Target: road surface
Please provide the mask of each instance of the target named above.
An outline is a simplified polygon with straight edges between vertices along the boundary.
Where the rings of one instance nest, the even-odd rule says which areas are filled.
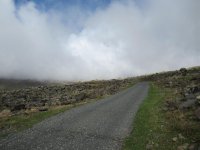
[[[3,150],[116,150],[121,149],[123,139],[130,133],[133,120],[134,116],[138,109],[138,107],[141,103],[143,99],[147,96],[148,90],[148,83],[138,83],[138,84],[115,95],[101,100],[74,108],[65,112],[49,118],[37,124],[32,128],[8,137],[0,141],[0,149]]]

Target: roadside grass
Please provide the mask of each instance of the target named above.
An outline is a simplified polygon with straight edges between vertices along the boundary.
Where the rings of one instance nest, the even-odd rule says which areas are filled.
[[[0,134],[0,138],[4,138],[5,137],[11,133],[13,133],[18,132],[31,127],[35,124],[49,117],[57,114],[63,112],[72,107],[73,106],[63,106],[65,107],[60,107],[48,110],[49,111],[41,112],[33,112],[33,113],[17,115],[5,117],[0,119],[0,127],[1,131]]]
[[[163,110],[162,110],[165,99],[167,97],[171,94],[170,90],[158,88],[155,84],[151,84],[147,98],[144,101],[140,107],[136,115],[133,125],[133,129],[129,137],[126,138],[123,144],[123,149],[126,150],[144,150],[148,149],[159,150],[176,150],[178,146],[184,143],[186,143],[189,141],[185,138],[179,139],[176,141],[171,140],[173,139],[173,138],[178,136],[180,132],[178,129],[169,127],[171,126],[169,125],[174,123],[167,119],[166,115]],[[174,120],[175,125],[178,121],[179,120]]]
[[[80,102],[77,103],[60,106],[52,107],[47,111],[25,113],[18,115],[9,116],[0,118],[0,139],[3,138],[4,138],[10,134],[12,134],[26,129],[30,128],[35,124],[40,122],[45,119],[58,114],[75,107],[83,105],[87,103],[90,103],[105,97],[100,97],[96,99],[90,99]]]

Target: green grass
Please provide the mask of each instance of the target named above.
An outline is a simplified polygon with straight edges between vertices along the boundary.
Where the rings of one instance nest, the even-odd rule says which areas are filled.
[[[35,124],[49,117],[65,111],[70,108],[69,106],[65,106],[65,107],[54,109],[48,110],[50,111],[42,112],[32,113],[25,115],[25,114],[13,116],[9,117],[1,118],[0,123],[1,132],[0,133],[0,137],[2,138],[6,136],[11,133],[17,132],[31,127]]]
[[[123,149],[126,150],[145,150],[147,145],[152,145],[152,149],[155,150],[175,150],[179,144],[186,142],[182,140],[175,142],[171,141],[173,137],[177,136],[179,132],[176,130],[172,130],[168,127],[168,123],[166,119],[166,117],[163,111],[162,110],[162,106],[164,102],[165,98],[170,92],[163,89],[160,89],[154,85],[151,85],[147,98],[145,99],[143,103],[140,107],[136,115],[133,125],[133,129],[129,137],[126,138],[123,145]]]

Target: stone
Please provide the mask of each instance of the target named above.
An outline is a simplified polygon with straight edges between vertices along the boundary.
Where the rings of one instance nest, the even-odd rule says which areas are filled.
[[[71,104],[75,103],[76,101],[76,99],[70,99],[69,102]]]
[[[14,106],[11,110],[12,111],[18,111],[26,108],[25,105],[26,104],[18,104]]]
[[[200,95],[199,95],[195,98],[197,99],[197,103],[200,104]]]
[[[188,109],[194,106],[195,106],[196,102],[196,99],[191,99],[193,100],[188,100],[180,104],[179,109]]]
[[[171,141],[175,142],[179,139],[176,137],[175,137],[171,139],[173,140]]]
[[[195,95],[193,94],[185,94],[185,99],[187,100],[191,100],[195,99]]]
[[[0,117],[8,116],[11,115],[11,111],[9,109],[5,109],[0,112]]]
[[[48,107],[41,107],[37,110],[42,111],[48,111]]]
[[[200,100],[200,95],[199,95],[195,98],[198,100]]]
[[[80,101],[86,98],[86,94],[85,93],[81,93],[75,96],[76,101]]]
[[[194,94],[200,92],[200,87],[195,85],[192,86],[188,88],[190,89],[188,90],[189,92]]]

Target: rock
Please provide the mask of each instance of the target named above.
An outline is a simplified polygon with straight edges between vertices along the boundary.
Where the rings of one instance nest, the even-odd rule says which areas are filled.
[[[186,76],[187,74],[187,69],[186,68],[182,68],[178,71],[180,71],[181,75]]]
[[[179,139],[176,137],[175,137],[171,139],[173,140],[171,141],[175,142]]]
[[[41,107],[37,110],[42,111],[47,111],[48,109],[48,107]]]
[[[49,102],[47,101],[49,100],[45,98],[40,101],[44,106],[45,104],[45,103]]]
[[[188,109],[194,106],[195,106],[196,100],[197,99],[192,99],[188,100],[182,103],[179,107],[179,109]]]
[[[50,106],[56,106],[61,105],[61,101],[60,103],[59,99],[55,99],[51,101]]]
[[[0,112],[0,117],[8,116],[11,115],[11,111],[9,109],[5,109]]]
[[[177,150],[187,150],[189,145],[190,144],[186,143],[180,146],[178,146]]]
[[[30,102],[26,105],[27,110],[28,109],[29,109],[33,107],[38,107],[45,106],[43,104],[38,102],[32,101]]]
[[[191,100],[195,99],[195,95],[193,94],[185,94],[185,99],[187,100]]]
[[[18,104],[14,106],[11,110],[12,111],[18,111],[26,108],[25,105],[26,104]]]
[[[199,105],[200,103],[200,96],[199,94],[196,98],[198,103]]]
[[[195,111],[195,115],[200,121],[200,108],[199,108]]]
[[[188,92],[191,93],[195,94],[196,93],[200,92],[200,87],[196,85],[192,85],[194,86],[189,87]]]
[[[76,101],[80,101],[86,98],[86,94],[85,93],[81,93],[75,96]]]
[[[195,98],[198,100],[200,100],[200,95],[199,95]]]
[[[70,99],[69,102],[71,104],[75,103],[76,101],[76,99]]]
[[[67,96],[62,96],[60,100],[61,102],[65,102],[68,101],[69,97]]]

